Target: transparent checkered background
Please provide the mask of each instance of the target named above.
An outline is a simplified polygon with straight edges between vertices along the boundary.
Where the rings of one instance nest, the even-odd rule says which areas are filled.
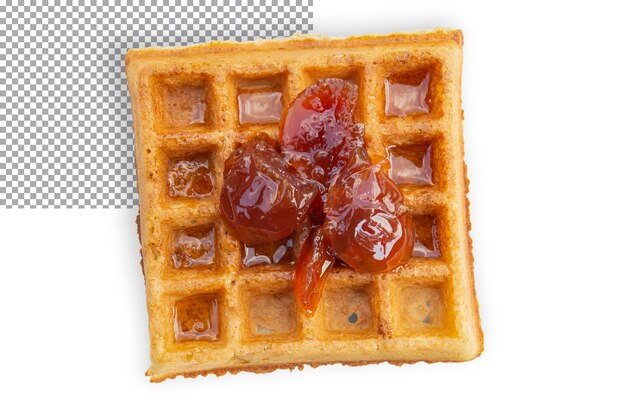
[[[132,207],[137,205],[134,169],[132,122],[124,69],[125,52],[130,48],[184,45],[222,39],[248,40],[304,33],[312,29],[312,0],[260,0],[242,1],[214,0],[201,3],[177,0],[147,6],[145,1],[133,6],[109,5],[84,5],[66,6],[57,1],[33,2],[25,6],[17,2],[0,5],[0,207]]]

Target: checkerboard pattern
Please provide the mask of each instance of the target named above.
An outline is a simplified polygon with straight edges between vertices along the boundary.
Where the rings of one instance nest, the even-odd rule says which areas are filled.
[[[16,1],[0,6],[0,207],[26,208],[101,207],[129,208],[138,204],[134,170],[132,120],[124,70],[125,52],[132,47],[185,45],[223,39],[248,40],[305,33],[312,29],[312,0],[214,0],[205,2],[177,1],[172,4],[151,5],[140,2],[130,6],[88,4],[69,6],[44,0],[43,5],[25,5]]]

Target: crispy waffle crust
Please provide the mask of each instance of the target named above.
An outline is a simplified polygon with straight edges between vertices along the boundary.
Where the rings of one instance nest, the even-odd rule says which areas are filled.
[[[149,317],[152,365],[147,373],[155,383],[181,374],[186,377],[247,371],[260,373],[334,363],[357,365],[387,361],[394,364],[470,360],[482,353],[483,340],[474,288],[466,173],[463,157],[461,91],[462,31],[437,30],[433,32],[354,37],[339,39],[306,36],[248,43],[221,42],[171,49],[154,48],[128,51],[126,69],[132,103],[141,218],[139,222]],[[221,221],[218,206],[225,160],[235,147],[260,131],[278,137],[278,123],[241,123],[238,96],[244,86],[251,84],[280,91],[282,106],[287,106],[295,96],[318,78],[335,77],[350,80],[358,86],[357,121],[364,123],[366,145],[370,155],[385,156],[390,145],[410,150],[430,144],[433,186],[400,186],[417,225],[425,219],[436,225],[439,244],[438,257],[416,257],[394,272],[374,275],[357,273],[346,267],[336,266],[330,274],[317,313],[311,318],[300,310],[291,289],[293,264],[243,266],[243,248]],[[431,104],[429,113],[396,117],[386,115],[385,79],[426,70],[430,73]],[[170,197],[168,175],[173,162],[200,156],[207,161],[214,180],[213,192],[202,198]],[[215,262],[200,267],[176,268],[173,259],[178,236],[192,230],[211,231]],[[176,331],[186,314],[196,317],[203,305],[202,297],[214,303],[213,337],[181,340]],[[194,305],[185,301],[197,297]]]

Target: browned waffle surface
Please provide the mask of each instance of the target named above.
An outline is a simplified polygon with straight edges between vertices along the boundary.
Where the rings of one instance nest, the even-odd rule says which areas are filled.
[[[262,372],[308,364],[437,361],[464,361],[478,356],[482,350],[482,335],[474,289],[465,168],[463,158],[461,91],[462,32],[438,30],[434,32],[346,38],[305,37],[250,43],[214,43],[181,48],[132,50],[127,53],[127,75],[132,100],[141,219],[140,226],[150,328],[152,366],[147,373],[156,382],[173,376],[245,371]],[[328,76],[350,80],[358,86],[357,121],[364,123],[366,146],[371,155],[403,157],[421,167],[427,161],[431,170],[423,183],[400,185],[414,218],[418,239],[412,260],[398,270],[387,274],[360,274],[340,265],[332,270],[316,315],[308,317],[298,307],[292,289],[293,259],[297,256],[298,242],[285,241],[266,248],[246,248],[231,235],[220,219],[218,205],[224,162],[235,146],[261,131],[277,139],[278,121],[274,114],[314,81]],[[395,81],[407,84],[422,80],[427,73],[427,110],[392,94]],[[180,187],[178,175],[185,166],[200,167],[208,180],[191,190]],[[398,103],[411,110],[403,115]]]

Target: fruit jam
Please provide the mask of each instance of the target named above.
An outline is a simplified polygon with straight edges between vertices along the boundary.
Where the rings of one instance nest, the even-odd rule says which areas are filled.
[[[349,81],[331,78],[318,80],[300,93],[283,113],[279,127],[279,141],[274,144],[266,134],[260,134],[233,152],[226,162],[223,187],[220,199],[221,214],[227,224],[244,244],[247,251],[251,246],[272,243],[286,238],[296,231],[302,237],[299,254],[295,264],[294,291],[297,299],[307,314],[313,314],[319,302],[325,281],[335,261],[339,259],[357,272],[366,273],[389,272],[406,262],[412,255],[415,241],[413,220],[404,204],[402,192],[381,166],[372,162],[365,148],[364,125],[354,120],[359,89]],[[246,256],[252,264],[259,259]],[[428,84],[428,76],[422,81]]]

